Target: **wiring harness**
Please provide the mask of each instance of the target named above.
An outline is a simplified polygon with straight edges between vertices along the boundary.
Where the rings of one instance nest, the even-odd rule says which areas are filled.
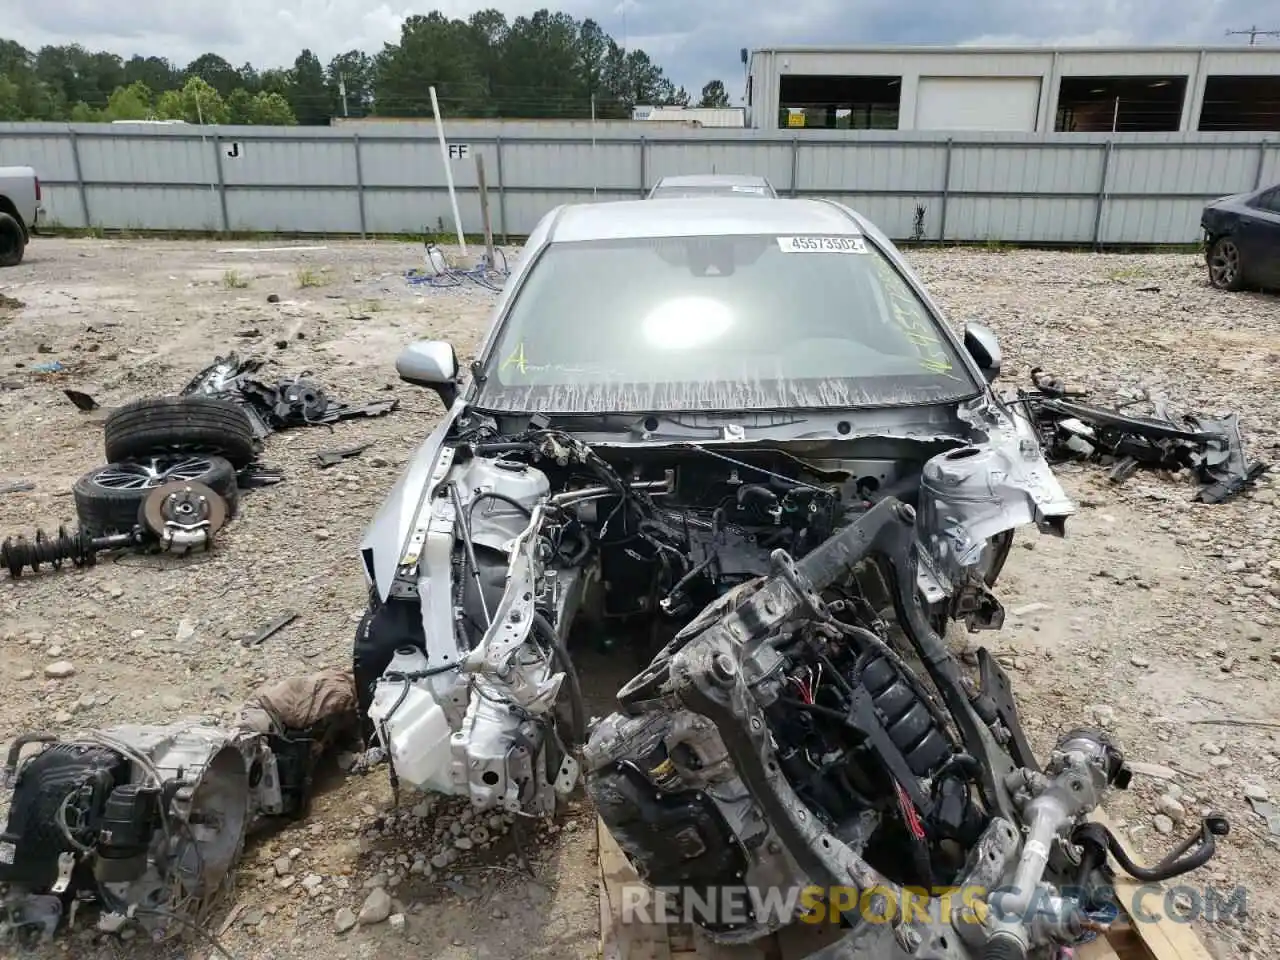
[[[494,248],[495,259],[491,261],[486,257],[475,267],[468,269],[461,268],[451,263],[437,245],[427,242],[426,247],[427,269],[416,269],[406,272],[406,279],[411,285],[438,288],[449,288],[471,283],[496,292],[501,291],[509,272],[505,254],[500,248]]]

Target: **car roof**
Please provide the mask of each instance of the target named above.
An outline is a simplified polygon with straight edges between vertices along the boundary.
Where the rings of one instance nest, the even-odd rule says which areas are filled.
[[[751,235],[862,235],[859,223],[849,212],[834,204],[816,199],[773,199],[726,197],[710,197],[577,204],[561,207],[551,227],[548,243],[636,238]]]
[[[694,175],[683,175],[665,176],[659,179],[656,186],[667,187],[728,186],[766,186],[768,182],[764,177],[756,175],[726,174],[696,174]]]

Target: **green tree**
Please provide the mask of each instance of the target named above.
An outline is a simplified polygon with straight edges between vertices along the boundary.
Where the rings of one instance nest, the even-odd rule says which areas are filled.
[[[101,114],[94,108],[82,101],[73,105],[69,115],[69,121],[77,123],[89,123],[96,122],[102,119]]]
[[[582,94],[589,102],[593,96],[597,99],[597,115],[600,115],[602,105],[607,109],[609,105],[598,102],[603,98],[607,100],[609,96],[604,79],[610,39],[596,21],[587,19],[580,24],[576,46],[577,65],[576,70],[577,80]]]
[[[703,88],[698,106],[704,108],[726,108],[730,106],[730,100],[722,81],[715,79],[707,83]]]
[[[238,88],[226,99],[230,123],[236,125],[262,125],[291,126],[297,124],[297,120],[287,100],[281,94],[262,92],[252,94],[244,88]]]
[[[0,77],[4,77],[5,83],[0,89],[0,117],[10,121],[52,119],[49,110],[51,105],[47,87],[36,75],[34,67],[35,55],[14,41],[0,40]]]
[[[166,59],[154,56],[144,57],[135,55],[125,62],[123,68],[123,84],[127,86],[139,82],[144,83],[151,92],[158,93],[181,88],[183,81],[182,72]]]
[[[69,105],[80,101],[104,103],[107,94],[97,88],[96,78],[91,63],[92,55],[78,44],[44,46],[36,53],[34,66],[37,78],[53,92],[55,100],[66,106],[67,116],[70,111]]]
[[[308,125],[327,124],[333,115],[333,106],[323,67],[311,49],[304,49],[295,60],[294,67],[289,73],[289,91],[287,97],[293,113],[301,124]]]
[[[188,81],[194,77],[202,79],[223,98],[228,97],[235,88],[241,85],[241,77],[234,67],[222,57],[213,53],[206,53],[195,59],[187,66],[184,79]]]
[[[399,44],[387,44],[378,58],[375,105],[379,115],[431,117],[429,88],[434,85],[443,111],[452,116],[480,116],[486,96],[476,62],[472,30],[465,21],[449,19],[437,10],[427,15],[409,16],[402,26]]]
[[[187,120],[321,124],[342,113],[345,88],[346,115],[431,116],[429,87],[436,86],[444,113],[452,117],[588,117],[616,117],[628,116],[635,103],[688,104],[689,94],[673,84],[643,50],[623,50],[596,22],[543,8],[510,21],[497,9],[482,9],[463,21],[437,11],[405,20],[398,41],[375,54],[354,49],[337,55],[325,67],[310,50],[303,50],[288,69],[244,64],[237,68],[216,52],[202,54],[182,69],[164,57],[136,55],[124,60],[110,52],[88,50],[76,44],[47,46],[33,52],[12,41],[0,40],[0,119],[65,120],[72,118],[140,119],[150,115]],[[278,95],[290,108],[283,112],[278,99],[259,99],[260,94]]]
[[[683,88],[676,88],[643,50],[624,51],[610,38],[604,66],[604,83],[611,96],[617,103],[625,116],[629,116],[633,107],[639,104],[688,106],[690,98]]]
[[[32,54],[19,44],[13,41],[0,39],[0,74],[16,83],[16,75],[24,71],[30,71],[32,67]]]
[[[233,125],[248,125],[253,123],[252,117],[253,95],[243,88],[236,88],[227,99],[228,117],[228,122]]]
[[[226,103],[218,92],[208,83],[196,75],[187,80],[181,90],[170,90],[161,95],[156,107],[156,114],[159,119],[183,120],[189,123],[224,124],[229,122],[230,113]]]
[[[104,120],[144,120],[152,118],[154,97],[151,90],[141,81],[136,81],[130,85],[118,87],[112,92],[103,115]]]
[[[125,83],[125,74],[123,60],[118,56],[108,52],[98,52],[90,54],[87,64],[92,81],[95,98],[94,104],[101,106],[113,91]]]
[[[288,99],[290,88],[290,80],[289,71],[277,68],[272,68],[261,72],[259,79],[259,88],[256,92],[278,93]]]
[[[282,95],[275,93],[260,92],[251,99],[249,115],[251,123],[262,125],[291,126],[298,123],[289,103]]]
[[[236,89],[243,89],[252,95],[262,91],[262,80],[260,72],[250,63],[246,62],[236,70],[238,80]]]
[[[12,122],[24,119],[21,104],[21,92],[17,84],[4,75],[0,75],[0,122]]]
[[[467,22],[470,33],[474,71],[476,76],[477,92],[485,101],[478,106],[478,114],[484,116],[501,116],[501,107],[495,95],[509,81],[504,59],[510,28],[505,15],[498,10],[486,9],[474,13]]]
[[[521,117],[560,116],[588,116],[590,111],[590,96],[578,81],[579,43],[579,24],[567,14],[553,13],[543,9],[528,17],[518,17],[512,22],[503,46],[503,57],[506,76],[502,88],[493,92],[502,116]]]
[[[370,114],[374,98],[375,63],[373,58],[362,51],[352,50],[334,57],[330,62],[325,72],[330,101],[334,106],[335,114],[339,116],[362,117]]]

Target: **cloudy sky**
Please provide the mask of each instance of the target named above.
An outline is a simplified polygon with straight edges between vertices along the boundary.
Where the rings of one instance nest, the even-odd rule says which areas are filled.
[[[1226,30],[1247,28],[1280,29],[1280,0],[780,0],[489,0],[442,0],[411,5],[400,0],[136,0],[124,3],[84,0],[0,0],[0,35],[30,47],[74,42],[123,54],[163,55],[182,65],[210,50],[237,64],[249,61],[260,67],[290,64],[300,48],[311,47],[323,60],[355,46],[372,52],[396,38],[403,17],[435,8],[461,18],[483,7],[499,8],[511,18],[545,6],[594,19],[619,40],[646,49],[677,82],[694,91],[713,76],[724,79],[731,93],[741,89],[739,49],[792,44],[901,43],[1151,43],[1166,42],[1247,43],[1246,38],[1224,36]],[[1280,47],[1280,39],[1263,39]]]

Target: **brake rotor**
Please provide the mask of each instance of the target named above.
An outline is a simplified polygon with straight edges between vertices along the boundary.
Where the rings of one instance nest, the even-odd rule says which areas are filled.
[[[178,480],[166,483],[154,489],[143,502],[140,512],[140,519],[144,527],[161,541],[166,548],[185,549],[202,544],[207,548],[226,522],[228,514],[226,501],[209,487],[198,482]]]

